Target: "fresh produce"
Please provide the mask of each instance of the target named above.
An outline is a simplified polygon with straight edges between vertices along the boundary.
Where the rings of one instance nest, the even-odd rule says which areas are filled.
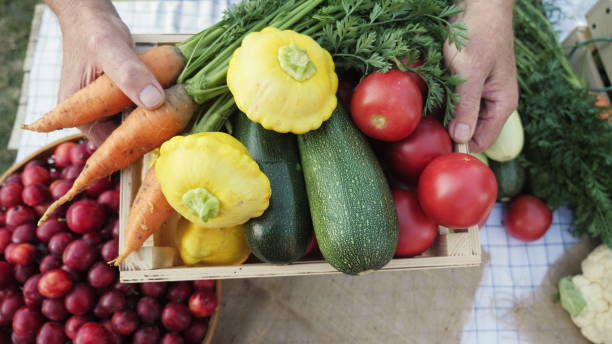
[[[166,297],[169,301],[181,303],[185,302],[189,298],[193,291],[190,283],[186,282],[180,282],[169,288],[167,294],[166,292]]]
[[[476,225],[482,221],[492,208],[495,202],[498,187],[494,175],[490,169],[478,159],[470,155],[461,153],[451,153],[439,156],[429,163],[419,178],[418,191],[419,202],[424,212],[431,218],[439,224],[451,228],[465,228]]]
[[[258,124],[247,119],[245,115],[237,113],[234,131],[235,137],[243,143],[260,167],[262,171],[270,180],[272,192],[269,206],[262,216],[249,220],[244,226],[246,239],[254,255],[259,259],[265,262],[279,264],[286,264],[297,260],[304,256],[312,234],[312,227],[303,176],[301,170],[296,137],[290,134],[281,134],[265,129]]]
[[[114,332],[120,335],[130,335],[138,328],[139,322],[137,314],[133,311],[127,310],[129,311],[122,311],[115,313],[112,317],[112,326]]]
[[[72,164],[71,157],[71,149],[77,144],[74,142],[69,142],[65,142],[58,145],[55,149],[53,154],[54,160],[55,165],[60,168],[68,167]],[[92,109],[89,106],[88,109]]]
[[[471,153],[469,154],[477,158],[486,165],[489,166],[490,166],[489,160],[485,154],[481,152],[477,153]]]
[[[512,200],[508,207],[505,215],[504,224],[507,231],[511,236],[523,241],[534,241],[542,237],[550,227],[552,222],[552,212],[542,200],[530,195],[522,195]]]
[[[176,229],[176,244],[183,262],[188,265],[195,265],[195,264],[208,266],[221,265],[240,265],[247,259],[250,254],[250,250],[246,241],[243,226],[240,225],[232,227],[222,228],[203,228],[183,218],[179,222]]]
[[[102,75],[93,82],[68,98],[51,111],[32,124],[22,126],[22,128],[39,132],[50,132],[58,129],[75,127],[92,122],[100,118],[114,115],[134,104],[130,100],[107,75]],[[141,60],[164,87],[173,84],[184,66],[184,58],[179,50],[171,46],[164,45],[149,50],[139,55]],[[63,154],[58,154],[60,163],[58,166],[62,167],[65,162]],[[69,147],[62,147],[60,153]]]
[[[73,203],[68,209],[66,216],[67,227],[74,232],[80,234],[84,234],[96,231],[102,228],[106,221],[106,215],[105,208],[95,201],[91,200],[80,200]]]
[[[612,178],[612,160],[609,155],[612,150],[612,122],[601,120],[599,116],[606,109],[597,106],[595,98],[583,85],[572,69],[559,43],[554,29],[546,17],[543,9],[526,0],[517,0],[515,7],[515,43],[520,91],[519,111],[524,125],[526,141],[524,151],[528,175],[530,193],[546,202],[551,209],[566,205],[572,210],[572,231],[577,235],[587,234],[612,246],[612,202],[611,198]],[[554,2],[547,2],[546,12],[550,13],[556,11]]]
[[[508,161],[516,158],[522,150],[524,143],[524,132],[519,113],[515,110],[507,119],[494,143],[484,152],[487,157],[493,160],[501,162]]]
[[[11,208],[20,205],[22,202],[21,196],[22,197],[23,188],[22,184],[20,182],[16,183],[5,184],[0,190],[0,206],[7,208]]]
[[[190,296],[189,302],[189,308],[194,316],[201,318],[203,318],[211,315],[217,307],[218,302],[217,298],[215,294],[209,291],[199,291]]]
[[[502,202],[508,202],[512,198],[521,193],[524,187],[526,179],[526,173],[524,168],[518,158],[504,162],[499,162],[492,160],[490,164],[491,169],[495,175],[498,185],[498,192],[497,199]]]
[[[219,132],[205,132],[182,137],[175,137],[162,145],[160,155],[155,164],[156,174],[166,200],[181,215],[198,226],[206,228],[217,228],[230,227],[242,224],[251,218],[260,216],[268,207],[271,194],[270,182],[250,156],[248,151],[238,140],[227,134]]]
[[[101,260],[117,254],[118,242],[113,233],[117,223],[117,213],[112,208],[100,205],[94,205],[97,193],[83,192],[76,202],[66,205],[40,228],[33,226],[37,219],[33,210],[24,205],[21,192],[19,196],[19,205],[14,207],[9,217],[10,229],[0,228],[0,265],[0,339],[12,338],[15,343],[64,343],[69,339],[76,343],[85,340],[95,340],[95,344],[102,344],[106,337],[97,336],[95,330],[103,329],[111,343],[125,342],[130,343],[151,338],[141,334],[150,334],[150,329],[141,330],[145,323],[156,329],[159,339],[166,334],[166,328],[162,327],[160,301],[165,305],[170,300],[183,305],[183,309],[188,309],[188,300],[197,288],[205,287],[214,294],[214,281],[204,281],[196,283],[152,283],[144,285],[117,283],[118,271]],[[102,226],[96,225],[93,231],[82,234],[78,231],[68,231],[68,226],[80,225],[100,220],[94,211],[86,211],[66,221],[68,208],[85,202],[94,208],[101,207],[105,208]],[[208,318],[204,318],[199,322],[191,324],[183,331],[177,334],[184,342],[194,337],[200,344],[206,333]],[[152,300],[143,310],[115,320],[116,326],[121,326],[123,333],[118,333],[114,330],[112,317],[138,308],[139,300]],[[37,160],[26,168],[40,167],[48,171],[55,169],[53,157],[48,160]],[[96,324],[88,330],[77,340],[77,333],[86,322]],[[2,188],[12,183],[21,183],[22,172],[9,179],[10,183],[1,185]],[[54,181],[62,177],[61,173],[55,173],[44,187],[49,189]],[[115,177],[112,183],[100,189],[116,190]],[[135,333],[140,331],[141,335],[142,339],[135,338]],[[79,146],[88,147],[87,142],[80,142]],[[194,314],[188,310],[189,317],[196,319]],[[130,325],[133,329],[127,334]]]
[[[391,70],[385,73],[376,72],[365,77],[356,88],[351,99],[351,115],[357,127],[367,136],[384,141],[398,141],[404,139],[413,132],[421,120],[423,104],[423,98],[416,82],[408,73],[398,70]]]
[[[14,314],[12,324],[12,329],[13,333],[19,336],[35,337],[37,333],[42,326],[44,322],[44,318],[40,312],[36,307],[31,305],[27,305],[22,307]]]
[[[113,268],[103,263],[97,263],[88,271],[88,281],[91,286],[95,288],[105,288],[113,284],[116,279],[117,275],[116,269]]]
[[[297,134],[302,134],[320,127],[322,123],[330,117],[337,104],[336,93],[338,85],[338,78],[334,70],[334,63],[330,54],[310,37],[290,30],[282,30],[272,27],[267,27],[259,32],[252,32],[245,37],[241,45],[233,54],[227,73],[227,85],[232,93],[237,106],[251,120],[260,124],[267,129],[282,133],[291,132]]]
[[[146,323],[152,324],[156,322],[161,316],[161,307],[158,301],[154,298],[149,296],[145,296],[139,300],[136,309],[137,309],[137,313],[141,320]]]
[[[93,322],[88,322],[79,327],[77,332],[75,340],[74,339],[75,344],[110,344],[112,343],[110,335],[107,331],[101,324]]]
[[[81,238],[73,241],[68,244],[65,248],[62,254],[62,260],[64,264],[72,269],[79,271],[83,271],[88,269],[96,260],[99,256],[99,255],[94,246],[91,245]]]
[[[90,155],[85,144],[83,143],[79,143],[74,146],[70,151],[70,159],[72,164],[78,166],[84,166],[86,162]]]
[[[167,287],[166,283],[162,282],[145,282],[147,283],[142,283],[140,286],[141,291],[144,295],[158,298],[163,296],[166,292],[167,291]]]
[[[111,263],[118,266],[133,252],[137,251],[148,238],[151,235],[165,222],[174,211],[162,193],[160,184],[157,181],[154,168],[150,168],[147,173],[135,198],[132,204],[128,221],[125,231],[125,242],[123,246],[121,254]]]
[[[69,314],[65,307],[63,298],[56,298],[52,299],[47,299],[43,300],[42,304],[41,309],[43,315],[51,320],[60,321],[65,319]]]
[[[388,163],[391,168],[396,175],[409,182],[416,184],[421,173],[430,162],[439,155],[447,154],[452,152],[452,142],[446,130],[441,124],[431,117],[423,117],[418,124],[413,133],[401,141],[386,143],[381,149],[384,161]]]
[[[63,296],[69,292],[73,287],[71,278],[69,274],[65,271],[60,269],[55,269],[42,274],[42,275],[38,282],[38,290],[40,294],[44,297],[49,298],[58,298]]]
[[[196,105],[180,84],[166,90],[166,101],[161,107],[153,111],[139,108],[130,114],[124,121],[104,142],[92,155],[69,191],[63,196],[52,204],[41,218],[38,224],[42,224],[55,209],[73,198],[99,179],[107,177],[119,169],[127,167],[141,157],[178,133],[186,127],[196,109]],[[148,135],[140,128],[142,123],[156,123],[147,127]]]
[[[162,323],[165,328],[170,331],[180,332],[186,330],[191,323],[191,316],[190,309],[183,304],[177,303],[168,303],[162,313]]]
[[[568,276],[560,280],[559,289],[561,304],[571,317],[573,321],[580,329],[582,334],[590,341],[597,344],[608,344],[612,342],[612,251],[606,245],[600,245],[587,256],[582,262],[582,275]]]
[[[353,125],[348,114],[340,104],[329,120],[318,130],[298,136],[298,141],[306,187],[314,229],[319,247],[326,260],[339,271],[354,275],[381,268],[391,260],[397,246],[398,234],[398,222],[389,188],[382,171],[366,139]]]
[[[49,171],[42,166],[38,165],[31,165],[24,168],[24,170],[21,175],[22,183],[25,186],[37,184],[41,184],[46,185],[50,182],[50,175]]]
[[[60,344],[66,342],[66,336],[64,332],[64,327],[61,323],[57,322],[46,322],[41,328],[36,338],[36,344]]]
[[[438,225],[423,212],[414,193],[403,190],[392,190],[392,194],[399,222],[399,234],[398,245],[395,252],[395,257],[405,258],[414,256],[423,252],[432,246],[438,236]]]

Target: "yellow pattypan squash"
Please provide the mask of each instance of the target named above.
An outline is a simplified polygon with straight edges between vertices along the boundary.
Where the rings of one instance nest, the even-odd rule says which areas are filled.
[[[217,132],[204,132],[187,136],[177,136],[164,143],[161,147],[159,156],[155,165],[157,177],[164,195],[171,206],[181,215],[197,225],[206,228],[219,228],[235,226],[246,222],[251,218],[260,216],[268,207],[271,189],[269,180],[249,154],[245,146],[233,137],[225,133]]]
[[[247,35],[242,42],[241,47],[235,51],[230,61],[227,76],[227,84],[239,109],[253,121],[261,124],[264,128],[282,133],[302,134],[319,128],[324,121],[330,118],[337,105],[336,93],[338,85],[338,78],[334,70],[334,64],[331,55],[309,36],[286,30],[282,31],[272,27],[268,27],[259,32],[254,32]]]
[[[232,265],[238,265],[246,261],[250,254],[250,250],[246,240],[244,230],[241,225],[225,228],[203,228],[198,226],[183,218],[179,222],[176,229],[176,244],[182,260],[187,265],[204,265],[209,266]]]

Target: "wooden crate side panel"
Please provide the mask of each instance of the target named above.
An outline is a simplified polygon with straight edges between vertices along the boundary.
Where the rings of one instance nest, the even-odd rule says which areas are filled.
[[[593,38],[612,37],[612,0],[600,0],[590,9],[586,16],[589,29]],[[612,42],[603,42],[596,44],[609,81],[612,81]]]
[[[595,45],[590,45],[576,49],[569,59],[573,69],[578,76],[585,81],[588,88],[592,88],[599,89],[604,88],[604,83],[593,56],[593,52],[595,49]],[[590,31],[585,25],[574,29],[562,44],[569,47],[574,45],[574,44],[586,41],[592,38]],[[607,94],[601,93],[604,97],[608,98]],[[571,48],[566,49],[566,53],[570,52]]]

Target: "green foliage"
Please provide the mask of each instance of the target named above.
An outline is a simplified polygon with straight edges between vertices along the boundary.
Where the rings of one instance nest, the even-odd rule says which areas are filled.
[[[342,73],[352,70],[364,75],[378,71],[388,71],[396,60],[406,56],[410,64],[420,59],[424,64],[416,68],[404,66],[408,70],[418,73],[428,85],[426,112],[439,107],[446,108],[446,120],[451,119],[458,97],[454,92],[454,87],[462,81],[459,77],[449,75],[443,65],[442,49],[445,39],[459,48],[465,46],[467,38],[465,27],[460,23],[450,23],[450,18],[461,12],[460,8],[445,0],[318,0],[292,1],[245,0],[227,10],[221,22],[197,35],[179,47],[190,60],[180,80],[187,81],[189,93],[201,104],[227,91],[224,87],[227,63],[245,35],[253,31],[258,31],[267,26],[274,26],[283,29],[291,29],[311,36],[333,55],[337,70]]]
[[[552,209],[565,205],[572,209],[574,218],[573,230],[576,235],[586,234],[602,240],[612,247],[612,203],[611,199],[612,175],[612,124],[599,118],[602,109],[595,106],[595,98],[583,87],[571,68],[550,24],[539,8],[533,6],[529,0],[517,0],[515,16],[517,64],[521,91],[519,111],[525,126],[526,136],[525,155],[531,190],[536,196],[545,200]]]
[[[451,120],[454,110],[454,105],[458,98],[454,91],[454,87],[463,80],[455,76],[449,75],[443,65],[442,48],[443,43],[446,39],[460,49],[465,46],[467,39],[466,30],[462,23],[450,23],[449,19],[462,11],[462,9],[445,1],[435,0],[394,0],[372,1],[342,1],[342,11],[336,14],[336,21],[325,23],[322,29],[306,31],[334,56],[337,68],[341,71],[356,70],[364,75],[377,71],[385,72],[396,66],[398,58],[407,57],[410,64],[420,59],[424,64],[416,68],[403,67],[420,75],[428,85],[426,112],[438,107],[445,107],[445,121]],[[325,17],[321,13],[314,18]]]

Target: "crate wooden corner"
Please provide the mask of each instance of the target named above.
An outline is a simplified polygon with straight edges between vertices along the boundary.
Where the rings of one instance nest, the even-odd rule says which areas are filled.
[[[122,265],[120,269],[120,281],[127,283],[162,281],[174,281],[208,279],[252,278],[259,277],[320,275],[340,273],[323,260],[304,260],[288,265],[275,265],[259,262],[252,257],[245,264],[237,266],[198,267],[177,266],[147,270],[131,270]],[[478,266],[481,262],[481,254],[478,228],[453,231],[441,227],[441,234],[433,247],[418,257],[391,260],[381,271],[388,271],[445,268]],[[119,247],[123,247],[124,234],[131,205],[140,184],[143,173],[148,164],[148,155],[142,160],[121,171],[121,187],[120,224]],[[141,51],[160,44],[172,44],[185,40],[190,35],[133,35],[137,50]],[[146,242],[144,246],[152,246],[156,243],[163,242],[165,247],[170,240],[157,234]]]

